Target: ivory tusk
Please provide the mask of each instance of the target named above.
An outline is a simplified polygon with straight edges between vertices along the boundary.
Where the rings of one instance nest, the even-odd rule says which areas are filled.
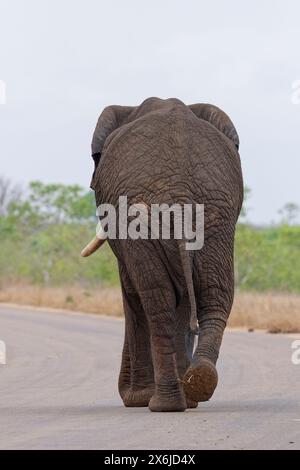
[[[100,221],[97,228],[97,234],[86,246],[81,252],[81,256],[83,257],[87,257],[94,253],[96,251],[103,245],[106,240],[106,236],[100,223]]]
[[[94,253],[96,251],[103,245],[106,240],[104,239],[99,239],[98,237],[94,237],[88,244],[81,252],[81,256],[83,257],[87,257]]]

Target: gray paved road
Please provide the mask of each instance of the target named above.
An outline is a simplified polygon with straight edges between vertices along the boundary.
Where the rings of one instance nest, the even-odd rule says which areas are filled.
[[[11,449],[211,449],[300,449],[300,367],[291,363],[291,344],[293,339],[288,336],[228,331],[225,335],[219,367],[220,383],[213,399],[208,403],[202,404],[195,410],[189,410],[184,413],[152,413],[146,409],[127,409],[123,407],[117,392],[117,380],[124,326],[122,321],[89,315],[58,313],[22,308],[13,308],[1,305],[0,310],[0,338],[7,344],[7,366],[0,365],[0,449]]]

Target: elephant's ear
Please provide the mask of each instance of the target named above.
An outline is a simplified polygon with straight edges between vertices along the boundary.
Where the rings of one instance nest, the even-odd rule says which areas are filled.
[[[217,107],[213,105],[207,104],[194,104],[188,106],[193,112],[197,117],[207,121],[217,128],[220,131],[233,141],[237,149],[239,149],[239,137],[237,132],[232,122],[226,113]]]
[[[136,108],[134,107],[120,106],[114,105],[113,106],[109,106],[104,109],[99,118],[93,135],[92,144],[92,155],[94,159],[96,167],[99,162],[104,144],[107,137],[115,130],[119,127],[123,125],[131,112]]]

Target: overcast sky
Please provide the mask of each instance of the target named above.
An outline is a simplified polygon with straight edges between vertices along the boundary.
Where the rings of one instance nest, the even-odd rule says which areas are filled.
[[[266,223],[277,218],[277,210],[289,200],[300,204],[300,154],[300,105],[292,104],[292,83],[300,79],[300,0],[225,0],[150,0],[0,0],[0,79],[6,83],[6,104],[0,104],[0,173],[17,182],[26,182],[37,179],[47,182],[78,183],[88,188],[92,170],[90,143],[98,115],[105,106],[111,104],[137,105],[149,96],[176,97],[188,104],[199,102],[209,102],[220,107],[229,114],[237,128],[241,143],[240,150],[245,182],[252,190],[249,218],[256,223]]]

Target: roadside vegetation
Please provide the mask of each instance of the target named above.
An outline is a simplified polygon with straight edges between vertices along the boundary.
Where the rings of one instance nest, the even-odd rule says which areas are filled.
[[[15,186],[4,178],[0,178],[0,235],[1,239],[0,262],[0,301],[32,304],[118,315],[123,314],[119,286],[117,263],[107,243],[96,255],[86,259],[80,257],[80,250],[94,234],[96,223],[94,197],[92,192],[86,191],[77,185],[45,184],[38,181],[30,183],[26,189]],[[247,222],[247,211],[245,206],[237,228],[235,251],[236,283],[236,299],[231,324],[256,328],[278,328],[285,331],[300,330],[300,279],[300,227],[297,223],[300,211],[298,205],[289,203],[280,211],[281,222],[276,225],[265,227],[255,227]]]

